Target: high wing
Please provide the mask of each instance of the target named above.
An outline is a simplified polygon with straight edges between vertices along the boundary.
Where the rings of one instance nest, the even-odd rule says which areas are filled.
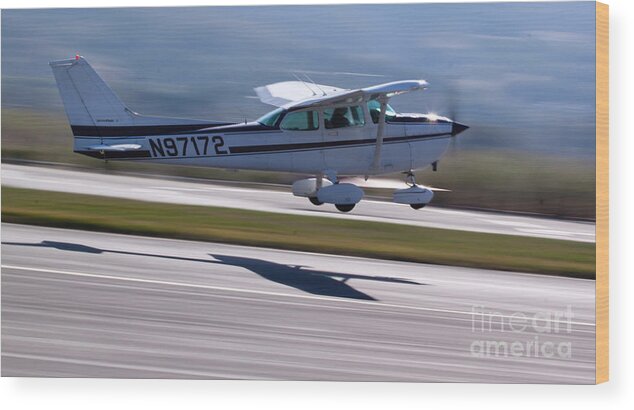
[[[425,89],[428,84],[425,80],[408,80],[387,83],[359,89],[352,90],[339,87],[296,81],[279,82],[255,88],[256,93],[260,100],[264,103],[280,107],[304,108],[331,105],[341,103],[350,103],[382,97],[388,99],[396,95],[412,91]]]
[[[356,104],[373,99],[380,101],[380,112],[378,124],[375,150],[370,172],[364,177],[368,178],[370,173],[374,173],[378,171],[381,158],[381,152],[383,141],[387,103],[391,97],[412,91],[425,89],[428,84],[425,80],[406,80],[381,84],[360,89],[351,90],[330,86],[306,83],[301,81],[292,81],[272,84],[256,88],[256,93],[262,102],[280,107],[297,109],[306,108],[313,108],[343,104]]]
[[[291,103],[305,100],[317,97],[330,96],[349,91],[351,91],[343,88],[325,85],[310,83],[299,81],[285,81],[258,87],[254,89],[260,100],[264,103],[280,107]]]

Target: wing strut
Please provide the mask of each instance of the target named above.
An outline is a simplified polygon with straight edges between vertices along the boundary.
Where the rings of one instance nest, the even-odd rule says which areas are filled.
[[[385,124],[385,120],[387,105],[387,101],[390,99],[384,96],[379,99],[380,105],[380,113],[378,123],[376,144],[373,162],[372,164],[371,171],[373,173],[378,173],[380,167],[381,153],[383,142]],[[366,174],[366,181],[368,177]]]

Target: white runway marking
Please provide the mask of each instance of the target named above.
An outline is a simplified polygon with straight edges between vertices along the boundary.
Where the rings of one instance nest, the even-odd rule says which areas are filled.
[[[595,343],[594,281],[551,276],[399,262],[181,240],[175,240],[7,224],[2,224],[3,348],[2,373],[7,376],[188,378],[195,377],[224,377],[279,380],[432,381],[519,383],[593,383]],[[524,356],[483,357],[471,354],[471,344],[477,340],[527,343],[539,337],[539,342],[570,343],[573,349],[571,358]],[[506,324],[519,313],[539,322],[519,333],[510,331]],[[543,333],[543,328],[563,328],[561,332]],[[312,268],[307,271],[293,269],[298,263]],[[337,274],[350,275],[346,283],[337,278]],[[353,294],[342,293],[342,286],[350,288]]]
[[[545,226],[540,224],[522,222],[514,221],[499,220],[491,219],[486,219],[482,218],[481,221],[488,223],[518,228],[524,227],[525,228],[542,228]]]
[[[262,184],[243,185],[244,184],[191,179],[167,179],[156,176],[136,176],[72,170],[57,168],[2,164],[2,185],[13,187],[107,196],[135,200],[187,205],[213,206],[297,215],[309,215],[332,218],[391,223],[412,226],[557,239],[590,242],[595,241],[595,223],[572,221],[523,215],[450,209],[430,207],[416,212],[404,205],[365,199],[349,214],[342,214],[329,205],[314,207],[305,199],[292,196],[289,186]]]
[[[566,231],[562,231],[545,229],[533,229],[519,228],[516,230],[522,232],[547,235],[566,236],[580,235],[593,236],[593,234],[589,233],[578,233]]]
[[[190,370],[183,371],[178,369],[153,366],[128,365],[126,364],[94,360],[78,359],[54,357],[42,355],[9,353],[2,353],[3,358],[14,358],[36,360],[50,361],[60,363],[79,365],[86,365],[129,370],[142,371],[148,371],[187,376],[194,376],[208,378],[231,379],[235,380],[243,378],[237,375],[229,373],[201,372]]]

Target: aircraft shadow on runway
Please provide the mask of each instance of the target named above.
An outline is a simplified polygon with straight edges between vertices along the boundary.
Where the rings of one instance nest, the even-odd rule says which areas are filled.
[[[1,242],[5,245],[40,247],[51,248],[66,251],[99,254],[107,253],[161,258],[182,261],[220,264],[241,267],[255,273],[265,279],[309,293],[318,295],[376,301],[377,299],[350,286],[347,282],[351,280],[365,280],[415,285],[426,285],[412,280],[392,277],[385,277],[313,270],[301,265],[289,265],[272,262],[261,259],[215,254],[208,254],[215,259],[205,259],[127,251],[102,249],[90,246],[75,243],[52,241],[45,240],[39,243]]]
[[[313,294],[338,297],[371,300],[378,300],[350,286],[346,281],[354,279],[417,285],[423,285],[412,280],[390,277],[371,276],[313,270],[301,265],[291,265],[281,264],[260,259],[214,254],[209,254],[215,259],[226,265],[238,266],[249,270],[268,280],[288,286]]]

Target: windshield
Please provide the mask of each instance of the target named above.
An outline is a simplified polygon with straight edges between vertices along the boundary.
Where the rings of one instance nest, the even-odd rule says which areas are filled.
[[[280,107],[280,108],[268,113],[257,120],[257,122],[266,126],[275,127],[281,115],[284,113],[285,109]]]
[[[380,110],[380,102],[377,100],[369,100],[368,103],[368,108],[371,115],[372,119],[375,124],[379,122]],[[386,115],[385,117],[386,121],[392,120],[396,115],[396,113],[392,107],[387,103],[386,111]]]

